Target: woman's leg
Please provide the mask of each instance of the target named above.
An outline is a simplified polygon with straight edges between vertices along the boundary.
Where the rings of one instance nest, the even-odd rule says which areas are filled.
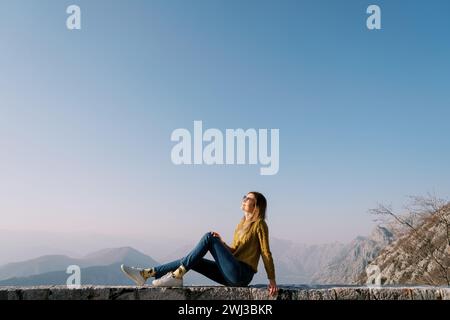
[[[208,259],[203,258],[191,269],[193,270],[218,283],[226,286],[228,283],[224,277],[217,264],[215,261],[208,260]]]
[[[184,258],[180,259],[154,267],[152,268],[155,272],[155,278],[157,279],[163,276],[169,272],[172,272],[179,268],[182,264],[187,270],[192,269],[200,273],[214,281],[223,284],[226,282],[220,270],[215,262],[210,260],[204,259],[203,256],[208,252],[208,248],[207,243],[209,237],[205,234],[195,248]],[[187,265],[186,259],[190,259],[189,268]],[[195,261],[191,260],[195,258]],[[196,260],[200,258],[200,260]]]
[[[224,285],[228,285],[222,274],[215,261],[210,260],[202,258],[192,269],[193,270],[216,282]],[[155,278],[157,279],[161,277],[169,272],[175,271],[181,264],[181,260],[176,260],[166,264],[160,265],[153,268],[155,272]]]
[[[153,269],[155,272],[155,278],[157,279],[163,276],[169,272],[172,272],[176,270],[181,264],[182,263],[180,259],[164,264],[154,267]]]
[[[185,257],[180,262],[187,270],[192,269],[202,260],[204,255],[209,251],[215,259],[218,268],[228,285],[247,285],[251,280],[249,280],[249,273],[244,270],[244,267],[221,242],[219,238],[215,237],[208,231],[202,238],[194,249]]]

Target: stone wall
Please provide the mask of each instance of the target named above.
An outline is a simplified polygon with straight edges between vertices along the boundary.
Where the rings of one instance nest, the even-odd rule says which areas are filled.
[[[201,286],[196,286],[177,288],[164,288],[121,286],[86,286],[76,288],[69,288],[65,286],[14,287],[0,287],[0,300],[111,300],[213,300],[233,300],[237,299],[248,300],[268,300],[272,299],[287,300],[394,300],[450,300],[450,287],[351,287],[331,287],[281,286],[277,297],[269,297],[266,288],[262,286],[245,287]]]

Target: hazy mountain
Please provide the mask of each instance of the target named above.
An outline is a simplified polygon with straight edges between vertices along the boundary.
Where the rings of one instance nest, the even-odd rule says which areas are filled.
[[[86,253],[106,248],[131,247],[150,256],[157,261],[163,261],[162,257],[179,247],[180,243],[184,243],[186,239],[182,239],[168,235],[163,241],[159,238],[152,235],[139,235],[129,236],[121,234],[104,234],[92,232],[70,232],[19,230],[10,230],[2,229],[0,224],[0,262],[0,266],[13,262],[23,261],[48,255],[64,255],[73,258],[82,258]]]
[[[120,269],[121,262],[106,266],[96,266],[84,268],[81,268],[81,284],[106,285],[134,285],[134,283],[125,276]],[[55,271],[26,277],[12,278],[0,281],[0,286],[26,286],[49,285],[65,285],[69,275],[64,271]]]
[[[449,230],[450,222],[450,203],[425,218],[422,223],[406,234],[385,248],[371,264],[380,268],[381,284],[387,284],[435,285],[450,285],[450,234]],[[367,279],[367,274],[361,273],[359,280],[360,283],[366,283]]]
[[[377,256],[380,251],[394,239],[387,229],[378,226],[369,237],[358,237],[349,244],[335,243],[315,245],[300,244],[285,240],[274,238],[270,240],[272,254],[274,258],[277,280],[278,284],[331,284],[351,284],[365,268],[367,264]],[[119,267],[121,263],[137,266],[147,267],[157,265],[156,261],[134,249],[129,247],[106,249],[94,252],[77,259],[61,255],[45,256],[23,262],[8,264],[0,268],[0,285],[15,285],[64,284],[68,276],[65,272],[68,265],[75,264],[81,266],[82,278],[82,284],[132,284],[121,272]],[[185,285],[210,285],[215,283],[202,275],[195,272],[188,272],[185,277]],[[166,256],[162,263],[172,261],[183,257],[194,247],[195,243],[184,245]],[[262,259],[259,260],[258,271],[251,284],[259,284],[268,282]],[[209,253],[206,258],[213,259]]]
[[[321,284],[353,284],[357,283],[359,275],[364,272],[368,264],[377,257],[381,250],[394,241],[394,236],[389,230],[382,226],[377,226],[369,237],[358,237],[345,247],[345,248],[333,261],[323,268],[318,268],[311,280],[312,283]]]
[[[108,265],[120,262],[136,266],[152,266],[158,263],[150,257],[130,247],[122,247],[120,248],[112,248],[100,250],[86,255],[82,260],[87,262],[91,266],[95,266]]]
[[[11,263],[0,267],[0,280],[12,278],[27,277],[37,275],[46,274],[55,271],[63,271],[66,279],[65,269],[70,265],[77,265],[84,269],[95,266],[106,266],[123,263],[139,266],[152,266],[158,264],[155,260],[130,247],[106,249],[91,253],[81,258],[73,258],[62,255],[49,255],[21,262]]]
[[[291,284],[307,284],[311,282],[312,275],[319,269],[323,268],[338,255],[341,253],[346,245],[340,243],[320,244],[311,245],[303,244],[299,244],[289,241],[274,238],[270,239],[272,255],[273,255],[277,279],[278,283]],[[255,276],[254,282],[268,282],[261,258],[257,276]]]
[[[80,267],[84,266],[84,261],[66,256],[62,255],[48,255],[29,260],[20,262],[6,264],[0,268],[0,280],[2,280],[14,277],[22,277],[31,275],[35,275],[52,271],[65,270],[68,266],[73,264],[80,265]]]

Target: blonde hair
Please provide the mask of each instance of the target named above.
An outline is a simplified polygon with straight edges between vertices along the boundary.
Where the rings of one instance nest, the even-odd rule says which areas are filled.
[[[254,222],[258,220],[259,219],[259,215],[257,214],[253,214],[251,218],[248,220],[245,219],[245,216],[243,217],[238,225],[237,230],[238,239],[239,239],[242,241],[247,234],[248,234],[250,229]]]
[[[246,220],[244,215],[241,220],[237,227],[236,231],[239,239],[243,241],[248,234],[253,224],[260,219],[265,219],[266,209],[267,205],[267,201],[263,195],[259,192],[253,191],[248,194],[253,194],[255,197],[254,211],[251,214],[250,219]]]

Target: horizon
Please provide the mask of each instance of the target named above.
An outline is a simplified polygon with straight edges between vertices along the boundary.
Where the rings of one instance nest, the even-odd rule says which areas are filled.
[[[140,252],[154,259],[159,262],[165,262],[165,258],[190,245],[195,245],[197,241],[187,238],[177,238],[169,239],[169,244],[163,248],[156,248],[153,246],[159,242],[155,239],[129,238],[113,240],[115,235],[98,234],[92,233],[81,234],[81,238],[98,238],[98,243],[90,246],[87,242],[81,244],[76,239],[80,237],[80,233],[74,232],[73,233],[49,231],[26,231],[33,233],[28,241],[23,240],[24,232],[0,229],[0,240],[3,240],[2,236],[10,237],[12,233],[21,238],[25,243],[20,246],[19,250],[14,250],[9,254],[5,254],[5,249],[0,249],[0,267],[7,264],[12,263],[22,262],[35,259],[43,256],[54,255],[64,255],[73,258],[82,258],[87,255],[103,250],[112,249],[131,248]],[[365,235],[361,234],[354,237],[349,241],[343,242],[339,241],[319,242],[315,243],[299,242],[271,235],[270,238],[276,241],[283,242],[288,242],[293,245],[308,246],[317,246],[335,244],[348,244],[355,239],[359,237],[368,237],[370,233]],[[54,237],[62,235],[66,237],[62,242],[66,245],[52,245]],[[41,245],[37,246],[29,245],[34,241],[36,236],[40,237]],[[108,243],[113,244],[108,247]],[[25,247],[29,249],[24,251]]]

